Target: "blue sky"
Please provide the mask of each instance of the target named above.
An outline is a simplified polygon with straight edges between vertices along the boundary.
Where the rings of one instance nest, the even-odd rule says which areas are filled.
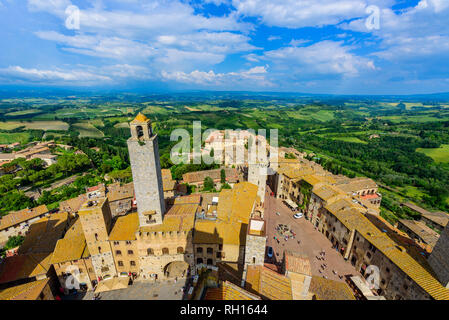
[[[407,94],[441,92],[449,92],[449,0],[204,0],[200,1],[100,0],[0,0],[0,85],[97,88],[125,88],[181,90],[223,90],[280,91],[349,94]],[[71,22],[70,17],[75,17],[79,11],[79,27]]]

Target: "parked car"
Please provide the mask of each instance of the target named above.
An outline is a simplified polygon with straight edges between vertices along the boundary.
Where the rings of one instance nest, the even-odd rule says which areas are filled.
[[[292,216],[296,219],[302,218],[303,217],[303,213],[301,212],[299,212],[295,214]]]
[[[276,212],[276,215],[280,216],[280,212]]]
[[[268,247],[267,254],[269,258],[272,258],[273,256],[273,252],[274,254],[273,249],[272,247]]]

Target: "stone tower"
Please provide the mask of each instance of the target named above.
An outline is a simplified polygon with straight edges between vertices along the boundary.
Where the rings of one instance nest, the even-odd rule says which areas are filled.
[[[440,237],[431,254],[429,257],[428,261],[438,278],[442,285],[449,289],[449,224],[447,224],[445,228],[441,233]]]
[[[161,224],[165,212],[165,208],[161,170],[158,147],[157,135],[153,134],[150,120],[146,118],[143,114],[139,113],[137,117],[130,123],[131,136],[127,141],[132,172],[133,177],[134,189],[137,205],[139,219],[139,223],[141,227],[150,225]]]
[[[244,268],[241,285],[244,286],[246,277],[247,270],[249,265],[258,266],[263,266],[264,264],[266,243],[267,237],[266,239],[265,220],[258,218],[251,218],[248,223],[245,248],[244,263]]]
[[[93,200],[90,200],[84,203],[78,212],[80,220],[85,237],[87,246],[92,259],[92,263],[97,277],[114,276],[117,274],[109,240],[109,233],[112,227],[112,217],[107,197]]]
[[[248,182],[252,183],[258,186],[258,190],[257,194],[260,198],[260,202],[263,204],[264,203],[266,187],[267,177],[268,164],[265,162],[260,162],[256,163],[249,163],[248,168]]]

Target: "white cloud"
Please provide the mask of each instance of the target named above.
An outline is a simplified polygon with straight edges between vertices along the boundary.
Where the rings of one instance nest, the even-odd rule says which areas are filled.
[[[258,66],[250,69],[239,72],[217,73],[211,70],[207,72],[197,70],[187,73],[180,71],[172,72],[162,71],[161,74],[162,78],[166,80],[172,80],[178,82],[193,84],[212,85],[220,85],[227,84],[238,81],[249,80],[257,81],[259,84],[267,86],[272,84],[264,78],[267,71],[266,66]]]
[[[30,68],[26,68],[19,66],[10,66],[7,68],[0,69],[0,77],[8,80],[8,82],[14,83],[23,81],[44,84],[52,84],[89,85],[101,83],[116,83],[120,81],[131,79],[148,79],[152,78],[151,74],[147,68],[125,64],[121,65],[118,64],[101,67],[102,68],[82,65],[71,68],[64,69],[60,68],[48,69]]]
[[[274,36],[272,35],[268,37],[267,40],[270,41],[278,40],[283,39],[279,36]]]
[[[336,24],[348,19],[366,16],[365,10],[368,5],[377,5],[382,7],[395,2],[392,0],[321,0],[280,0],[276,1],[266,0],[233,0],[233,4],[239,14],[246,16],[255,16],[260,18],[262,22],[270,26],[293,28],[310,27]]]
[[[345,46],[342,41],[338,42],[327,40],[303,47],[293,46],[284,47],[276,50],[265,52],[264,58],[271,62],[276,70],[307,77],[312,77],[323,75],[340,75],[346,77],[356,76],[362,71],[376,70],[373,60],[358,56],[351,52],[354,48],[351,46]]]
[[[88,8],[82,8],[80,12],[80,29],[73,36],[54,31],[39,31],[35,33],[39,38],[58,43],[62,50],[84,55],[103,58],[117,59],[121,62],[127,61],[145,63],[152,68],[161,70],[163,69],[189,71],[197,68],[210,67],[224,61],[227,55],[236,53],[247,52],[258,49],[249,43],[251,39],[245,34],[252,27],[248,24],[239,22],[235,13],[220,17],[212,16],[207,17],[195,12],[189,4],[181,1],[174,1],[160,0],[148,2],[130,1],[124,6],[105,7],[99,2],[95,2],[95,6]],[[58,17],[63,21],[65,20],[65,6],[70,5],[70,1],[60,0],[45,1],[41,0],[28,0],[29,9],[45,11]]]
[[[34,68],[29,68],[29,69],[18,66],[11,66],[4,69],[0,69],[0,74],[2,75],[11,77],[16,79],[20,79],[32,81],[47,81],[51,82],[56,81],[67,81],[71,82],[76,81],[110,81],[111,79],[109,77],[92,73],[86,71],[78,70],[74,70],[66,71],[57,69],[55,70],[42,70]]]

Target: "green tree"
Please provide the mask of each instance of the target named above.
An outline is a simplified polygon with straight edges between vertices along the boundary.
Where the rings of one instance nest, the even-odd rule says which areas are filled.
[[[221,169],[220,174],[220,180],[221,178],[220,182],[223,183],[221,184],[226,183],[226,174],[224,169]]]
[[[207,176],[204,180],[204,184],[203,189],[205,191],[209,191],[213,190],[214,186],[214,182],[213,182],[212,178]]]

